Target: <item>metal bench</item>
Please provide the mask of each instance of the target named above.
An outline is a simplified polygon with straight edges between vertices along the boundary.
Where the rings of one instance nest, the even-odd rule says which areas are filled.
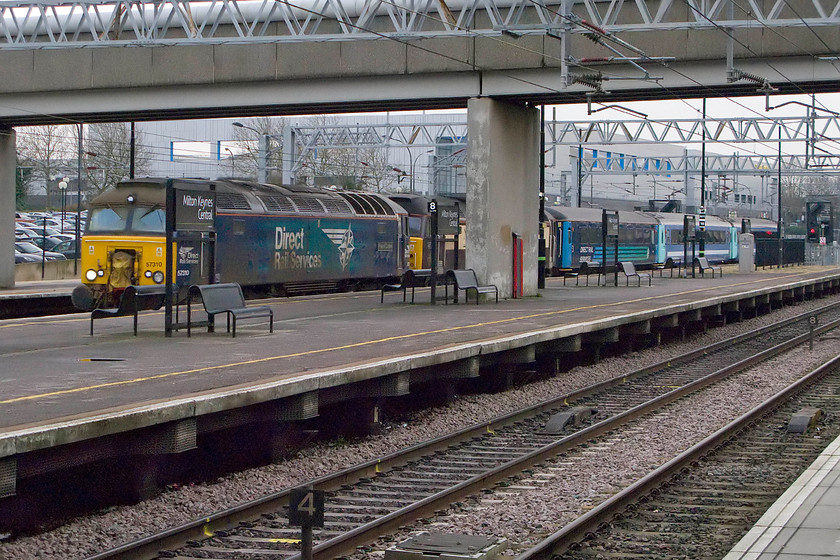
[[[628,261],[629,262],[621,262],[620,265],[622,271],[625,276],[626,280],[626,285],[629,286],[629,279],[632,277],[636,277],[638,280],[638,286],[641,286],[641,282],[642,278],[647,278],[650,286],[651,284],[651,275],[647,273],[641,273],[637,272],[633,263]]]
[[[412,297],[411,302],[413,305],[415,298],[415,288],[426,286],[431,276],[431,269],[419,269],[415,270],[407,270],[402,276],[400,284],[387,284],[382,286],[381,291],[381,303],[384,303],[384,293],[391,291],[403,291],[403,302],[406,302],[407,289],[410,288],[412,292]]]
[[[122,294],[117,308],[99,309],[94,309],[91,313],[90,336],[94,335],[93,326],[95,319],[134,315],[133,332],[136,337],[138,328],[138,311],[160,309],[165,301],[165,286],[127,286]]]
[[[710,265],[706,257],[698,257],[694,260],[697,264],[701,274],[701,276],[705,276],[705,271],[711,270],[713,279],[715,275],[716,270],[721,277],[722,275],[722,268]]]
[[[193,296],[200,295],[204,309],[210,319],[218,314],[225,313],[227,318],[227,332],[231,332],[231,321],[233,326],[232,331],[232,337],[236,337],[236,324],[238,319],[258,317],[269,317],[270,321],[269,333],[273,333],[273,312],[268,306],[257,306],[247,307],[241,287],[238,283],[220,283],[204,285],[194,285],[190,287],[187,302],[187,335],[191,335],[192,320],[191,303]],[[213,321],[207,320],[208,332],[213,332]]]
[[[576,282],[575,285],[579,285],[580,276],[586,277],[586,286],[589,286],[589,277],[592,275],[597,275],[597,282],[600,286],[600,278],[602,274],[602,268],[599,262],[582,262],[579,269],[576,271],[572,269],[561,269],[560,271],[563,277],[563,282],[565,286],[567,279],[574,278]]]
[[[447,303],[449,298],[448,287],[451,279],[455,289],[454,293],[457,301],[457,294],[459,290],[465,290],[465,302],[468,303],[470,290],[475,292],[477,306],[479,302],[479,294],[483,294],[495,293],[496,302],[498,303],[498,288],[494,285],[478,285],[476,274],[473,269],[466,269],[464,270],[448,270],[446,274],[445,290],[446,288],[445,299]]]
[[[682,275],[682,262],[680,258],[670,257],[663,263],[655,263],[650,267],[653,272],[659,271],[659,277],[663,277],[663,273],[665,270],[669,270],[670,277],[674,277],[674,272],[676,269],[678,277]]]

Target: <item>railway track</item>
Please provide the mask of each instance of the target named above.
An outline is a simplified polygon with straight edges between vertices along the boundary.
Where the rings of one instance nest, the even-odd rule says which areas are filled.
[[[564,451],[598,437],[642,415],[807,341],[807,323],[810,313],[703,348],[680,357],[524,410],[311,482],[314,488],[327,492],[327,513],[325,528],[314,532],[314,558],[331,558],[348,553],[417,518],[428,516],[452,503]],[[275,558],[297,557],[299,531],[288,526],[285,508],[288,503],[288,490],[230,510],[89,558],[99,560],[107,558],[196,558],[237,559],[263,555],[270,551]],[[821,333],[836,327],[840,321],[840,307],[835,303],[820,310]]]
[[[722,558],[776,500],[840,433],[840,360],[839,356],[814,370],[794,384],[702,441],[631,487],[607,500],[583,516],[546,539],[538,546],[518,556],[515,560],[576,560],[596,558],[642,558],[658,560],[693,558]],[[821,409],[822,420],[805,434],[789,432],[787,428],[792,416],[804,408]]]

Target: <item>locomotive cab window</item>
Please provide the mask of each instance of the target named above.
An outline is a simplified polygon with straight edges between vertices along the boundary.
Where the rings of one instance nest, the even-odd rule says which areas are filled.
[[[135,208],[133,218],[131,222],[131,230],[142,233],[165,233],[165,222],[166,218],[164,209],[157,207],[151,208]]]
[[[91,210],[89,223],[86,229],[86,233],[124,231],[127,225],[130,209],[127,207],[122,207],[114,208],[109,207],[105,208],[95,208]]]
[[[423,218],[415,216],[409,216],[407,219],[408,228],[408,232],[411,237],[422,237],[423,233],[422,229],[423,223]]]

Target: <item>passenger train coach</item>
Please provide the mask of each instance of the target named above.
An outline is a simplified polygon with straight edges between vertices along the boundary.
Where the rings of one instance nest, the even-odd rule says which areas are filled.
[[[562,270],[598,266],[604,263],[602,229],[602,209],[559,207],[545,207],[548,245],[547,252],[547,267],[550,274],[557,274]],[[655,213],[636,211],[619,211],[618,261],[631,261],[643,267],[658,263],[669,265],[682,261],[684,254],[683,237],[684,213]],[[738,259],[738,234],[742,228],[740,219],[726,219],[710,216],[706,220],[704,252],[710,262],[730,262]],[[750,218],[752,232],[757,238],[774,237],[777,231],[776,223],[766,219]],[[614,262],[614,250],[607,246],[607,263]]]
[[[214,180],[172,179],[178,187],[187,189],[214,183],[216,195],[215,242],[216,270],[219,281],[239,283],[250,292],[273,294],[299,293],[370,288],[399,276],[407,266],[404,228],[406,211],[387,197],[371,193],[333,191],[302,186],[286,187],[236,180]],[[129,285],[159,285],[165,283],[166,259],[173,258],[173,264],[203,260],[198,253],[186,254],[187,249],[179,246],[179,255],[168,255],[165,247],[166,191],[167,179],[141,179],[122,182],[93,200],[90,205],[87,227],[81,245],[82,284],[73,291],[73,303],[82,310],[116,305],[122,292]]]

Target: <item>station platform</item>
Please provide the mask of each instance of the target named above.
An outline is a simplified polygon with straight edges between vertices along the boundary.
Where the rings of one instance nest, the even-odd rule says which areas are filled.
[[[59,296],[70,296],[74,287],[80,284],[79,279],[72,279],[70,280],[47,280],[16,282],[15,286],[11,288],[0,288],[0,301],[15,299],[24,299],[34,297]]]
[[[80,282],[76,280],[45,280],[17,282],[13,288],[0,288],[0,320],[12,318],[55,314],[57,310],[63,313],[71,313],[74,309],[71,300],[72,291]]]
[[[724,558],[724,560],[800,560],[812,558],[840,558],[840,437],[830,444],[818,458],[775,503],[754,526]]]
[[[226,332],[224,316],[217,319],[216,333],[197,327],[189,338],[184,330],[165,338],[163,311],[141,313],[136,337],[131,316],[97,320],[90,336],[90,314],[0,320],[0,497],[14,491],[14,478],[113,453],[113,437],[133,432],[143,439],[123,446],[127,453],[179,453],[199,446],[203,434],[256,420],[265,422],[298,421],[316,417],[341,401],[365,402],[412,395],[416,387],[489,377],[510,366],[539,363],[548,368],[569,356],[596,353],[607,344],[646,344],[667,330],[751,315],[840,290],[840,267],[799,266],[740,274],[730,265],[721,276],[686,278],[653,275],[652,287],[619,278],[619,286],[578,285],[551,277],[538,297],[464,303],[430,305],[429,288],[418,289],[415,304],[404,303],[401,292],[384,293],[384,304],[379,291],[261,300],[274,310],[274,333],[269,333],[267,318],[238,323],[236,339]],[[61,450],[61,457],[44,460],[47,450]]]

